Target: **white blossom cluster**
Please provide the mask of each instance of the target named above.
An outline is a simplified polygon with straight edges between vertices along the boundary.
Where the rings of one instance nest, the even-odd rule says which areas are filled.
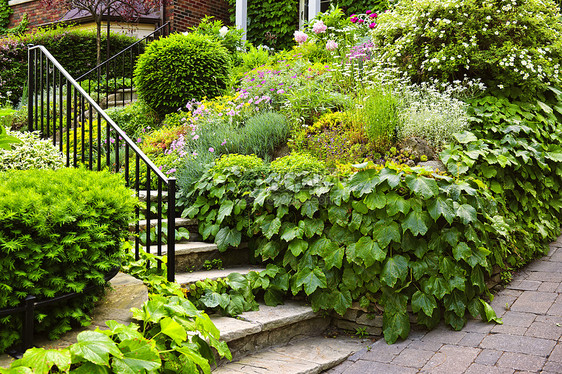
[[[42,140],[38,132],[15,132],[8,130],[8,135],[16,137],[22,141],[22,143],[13,144],[12,149],[8,150],[0,149],[0,171],[13,170],[42,169],[58,169],[64,167],[65,162],[62,154],[51,144],[49,140]]]

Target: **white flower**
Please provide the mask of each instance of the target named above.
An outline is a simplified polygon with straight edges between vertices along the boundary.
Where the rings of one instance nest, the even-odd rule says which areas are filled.
[[[224,26],[219,30],[219,34],[221,38],[224,38],[228,32],[228,27]]]

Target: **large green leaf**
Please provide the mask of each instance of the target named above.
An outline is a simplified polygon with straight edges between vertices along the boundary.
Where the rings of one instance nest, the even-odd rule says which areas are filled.
[[[373,192],[368,194],[364,199],[363,201],[368,208],[372,210],[379,209],[381,209],[385,207],[387,203],[386,197],[384,193],[381,193],[374,191]]]
[[[301,227],[304,231],[305,236],[309,238],[311,238],[315,235],[321,235],[323,231],[324,227],[324,221],[320,219],[313,219],[307,218],[299,222],[299,227]]]
[[[392,241],[399,243],[401,242],[401,234],[399,224],[393,221],[383,220],[379,220],[375,225],[373,235],[374,239],[379,243],[382,248],[386,248],[390,243]]]
[[[466,242],[459,242],[453,249],[453,255],[456,260],[459,261],[462,259],[466,261],[471,255],[472,251]]]
[[[152,372],[155,373],[161,366],[161,361],[158,350],[154,346],[154,342],[146,340],[127,340],[123,341],[119,344],[119,348],[123,353],[122,357],[113,359],[113,367],[115,372],[126,374],[136,374],[145,372],[145,369],[148,373]]]
[[[181,353],[190,361],[194,362],[202,370],[204,374],[211,374],[211,369],[208,360],[203,357],[198,351],[194,350],[187,346],[186,346],[176,348],[176,352],[177,351]]]
[[[456,214],[464,225],[468,225],[468,224],[477,220],[477,213],[475,209],[475,208],[470,205],[466,204],[463,204],[458,207]]]
[[[300,209],[302,214],[310,218],[313,218],[315,212],[318,211],[319,205],[319,203],[317,199],[312,199],[304,202]]]
[[[221,223],[223,221],[225,217],[229,216],[232,212],[234,207],[234,202],[230,200],[225,200],[227,201],[223,201],[219,209],[217,217],[217,223]]]
[[[383,316],[383,332],[385,340],[389,344],[394,344],[399,337],[405,339],[409,335],[410,329],[410,324],[408,315],[406,311],[399,313],[387,313],[386,310]]]
[[[262,255],[263,260],[272,259],[274,259],[280,252],[281,248],[281,244],[277,241],[264,241],[258,248],[258,253]]]
[[[333,206],[329,208],[328,213],[328,217],[330,221],[334,224],[337,224],[341,226],[346,226],[349,219],[350,213],[348,209],[344,206]]]
[[[288,248],[296,258],[298,256],[302,253],[308,248],[308,242],[304,240],[300,239],[293,239],[289,244]]]
[[[42,374],[47,374],[54,365],[61,371],[68,371],[71,364],[71,355],[69,349],[59,350],[48,350],[41,348],[31,348],[26,351],[21,359],[14,362],[11,367],[13,368],[20,367],[28,367],[33,369],[33,373]]]
[[[85,360],[95,364],[109,366],[109,354],[113,355],[116,358],[123,357],[123,355],[115,342],[101,332],[91,331],[84,331],[77,335],[77,342],[70,347],[70,351],[73,355],[81,357]]]
[[[262,232],[267,239],[271,239],[272,236],[278,233],[281,227],[281,222],[280,218],[276,217],[273,215],[269,215],[262,221],[261,228]]]
[[[458,290],[453,290],[452,293],[445,295],[443,299],[444,305],[447,310],[453,311],[456,315],[460,317],[464,317],[467,306],[467,300],[466,295]]]
[[[408,261],[405,257],[400,255],[396,255],[396,256],[388,258],[384,265],[380,278],[381,282],[389,286],[390,287],[394,287],[398,279],[404,281],[408,274]]]
[[[438,197],[432,201],[428,206],[428,210],[430,215],[436,222],[440,216],[443,216],[448,223],[452,224],[454,219],[456,215],[453,209],[452,205],[448,200],[441,197]]]
[[[386,196],[386,202],[387,200],[386,208],[387,214],[391,217],[395,215],[399,212],[406,214],[408,213],[411,207],[410,201],[405,199],[395,192],[389,192]]]
[[[360,171],[353,175],[350,181],[349,186],[350,190],[354,193],[355,196],[360,197],[373,191],[374,188],[380,183],[380,179],[376,170],[372,169],[369,169]]]
[[[304,290],[307,295],[311,294],[318,288],[327,288],[326,276],[318,266],[312,269],[305,267],[299,271],[296,275],[296,280],[295,282],[297,287],[304,285]]]
[[[170,317],[166,317],[160,321],[161,333],[165,334],[171,338],[179,345],[187,339],[187,332],[183,326]]]
[[[382,250],[379,246],[377,242],[366,236],[362,236],[357,243],[353,243],[348,246],[347,253],[347,257],[350,262],[353,262],[359,265],[364,265],[365,267],[369,267],[377,261],[382,262],[386,257],[386,252]]]
[[[331,250],[328,254],[324,255],[323,256],[326,268],[328,270],[332,268],[333,267],[340,269],[342,267],[342,263],[344,256],[345,252],[343,248],[341,248],[336,245],[335,247],[336,248]]]
[[[82,364],[76,369],[71,371],[70,373],[73,374],[110,374],[112,373],[111,369],[107,367],[94,364],[90,362],[87,362]]]
[[[406,185],[417,195],[419,195],[426,199],[436,196],[439,192],[439,188],[436,181],[433,179],[421,176],[411,175],[407,175],[405,179]]]
[[[352,298],[351,294],[349,290],[345,290],[341,291],[332,291],[330,297],[332,304],[323,309],[330,309],[331,306],[339,314],[343,316],[347,310],[351,307],[352,303]]]
[[[289,242],[296,238],[302,238],[304,231],[303,229],[292,223],[285,223],[282,228],[281,231],[281,239],[285,241]]]
[[[229,246],[236,247],[240,244],[241,240],[241,232],[233,228],[228,227],[224,227],[219,230],[216,236],[215,241],[219,250],[219,251],[223,252],[227,250]]]
[[[133,339],[138,338],[142,338],[143,336],[138,330],[139,326],[135,323],[131,323],[127,326],[121,323],[119,323],[113,320],[110,320],[105,322],[113,334],[117,334],[120,340]]]
[[[433,295],[428,295],[419,290],[412,295],[412,299],[411,303],[413,313],[418,313],[421,309],[427,316],[431,317],[435,308],[437,308],[437,303]]]
[[[489,322],[493,321],[498,324],[503,324],[502,318],[498,318],[495,312],[491,306],[488,303],[481,299],[479,299],[481,304],[483,307],[482,311],[483,313],[482,317],[485,321]]]
[[[394,189],[399,185],[401,184],[401,180],[403,172],[401,171],[397,173],[395,170],[392,170],[388,168],[383,168],[379,174],[381,182],[383,181],[387,181],[388,185],[393,189]]]
[[[409,213],[407,217],[402,223],[402,228],[404,232],[408,230],[415,236],[418,235],[422,235],[426,234],[428,230],[431,223],[431,219],[427,213],[423,211],[418,211],[414,210]]]

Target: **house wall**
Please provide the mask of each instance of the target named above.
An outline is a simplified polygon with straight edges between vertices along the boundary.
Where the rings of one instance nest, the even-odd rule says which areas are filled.
[[[30,23],[30,27],[34,27],[50,23],[58,20],[67,12],[63,10],[51,9],[47,10],[44,4],[39,0],[9,0],[8,5],[12,8],[13,12],[10,17],[10,21],[8,28],[17,26],[26,12]]]
[[[206,15],[212,16],[216,19],[222,20],[224,24],[230,24],[229,15],[229,5],[226,0],[173,0],[166,7],[166,13],[167,19],[171,21],[173,31],[184,32],[190,27],[198,25],[201,19]]]

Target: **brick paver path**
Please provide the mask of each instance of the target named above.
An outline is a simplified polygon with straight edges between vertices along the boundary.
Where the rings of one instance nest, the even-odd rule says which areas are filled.
[[[503,318],[503,325],[488,324],[478,320],[470,320],[462,331],[453,331],[443,325],[431,331],[412,331],[408,339],[389,346],[381,339],[360,351],[338,366],[326,372],[330,374],[361,374],[382,373],[387,374],[432,373],[464,373],[468,374],[505,373],[562,373],[562,235],[550,247],[550,254],[531,263],[516,274],[512,282],[503,290],[498,293],[491,304],[498,316]]]

